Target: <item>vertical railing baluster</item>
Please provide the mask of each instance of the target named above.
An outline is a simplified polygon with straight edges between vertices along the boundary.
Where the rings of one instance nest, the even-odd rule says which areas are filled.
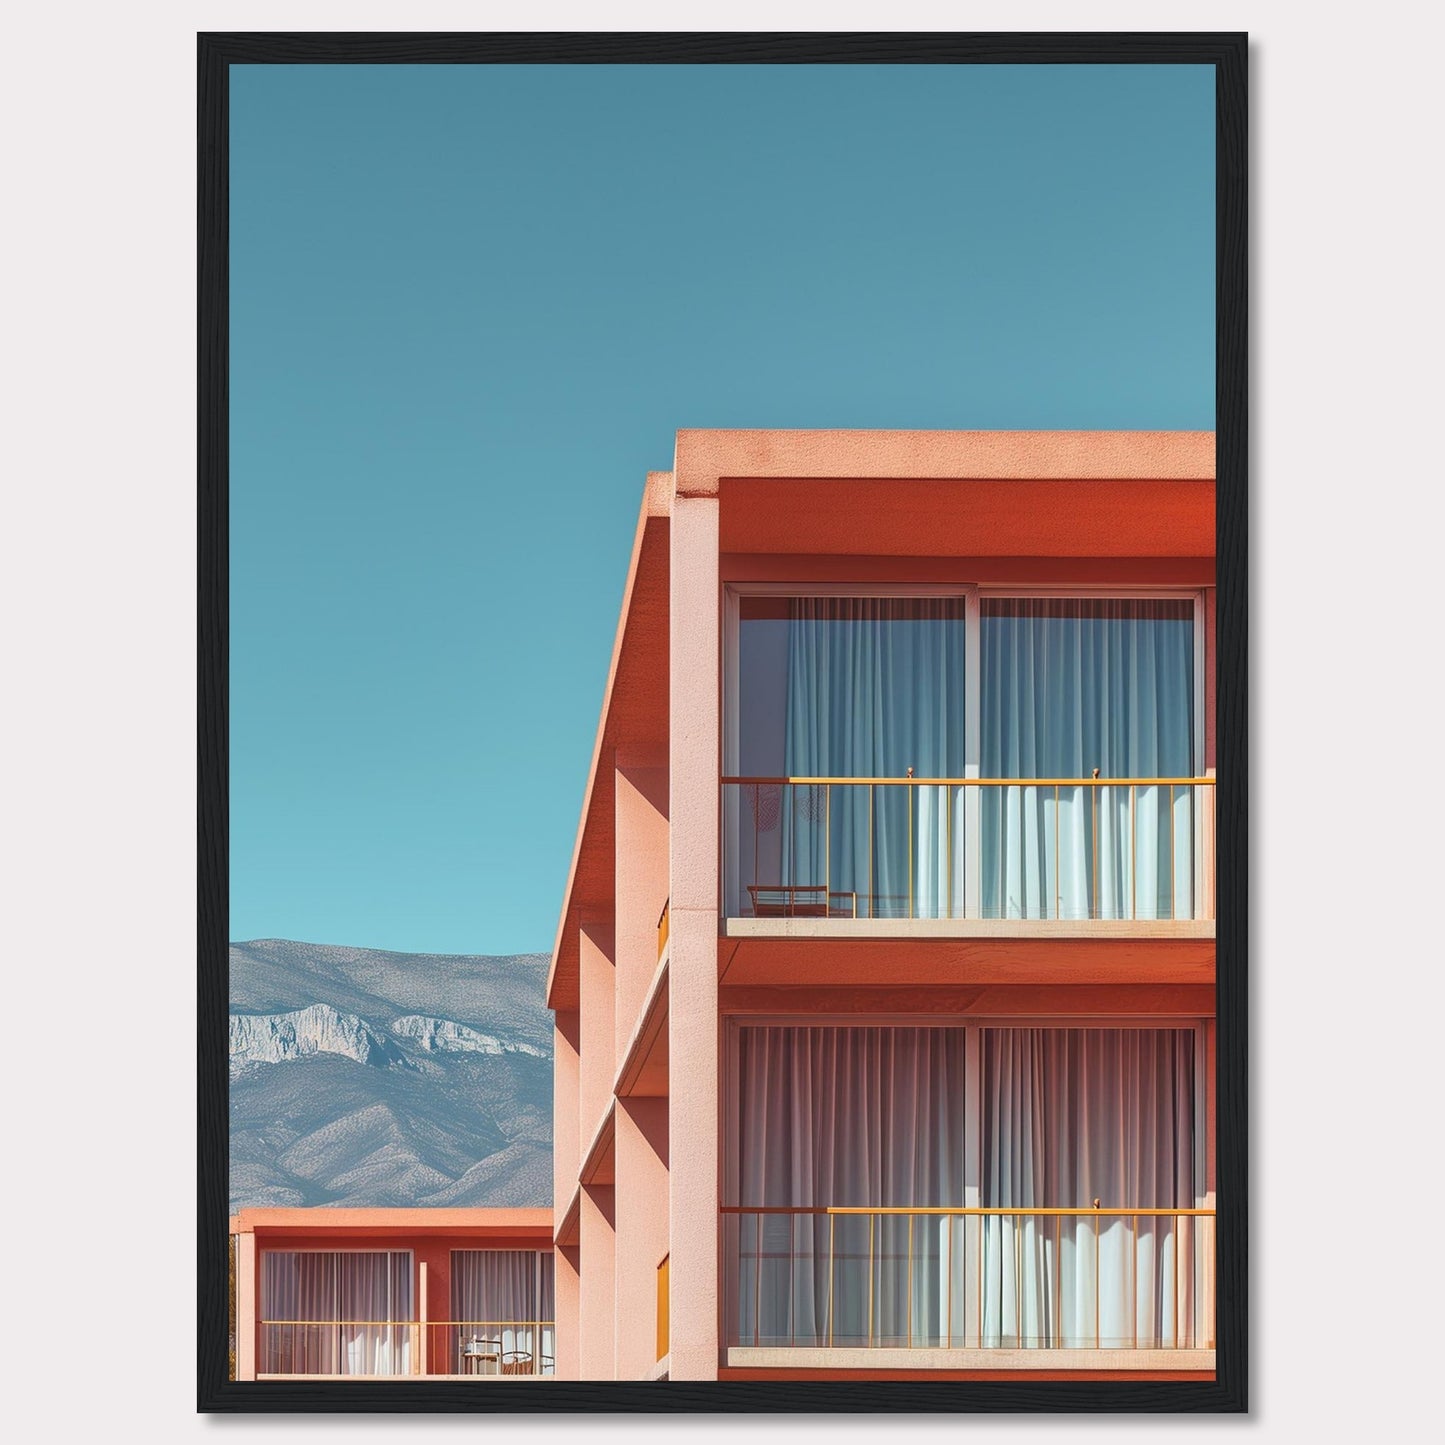
[[[869,805],[868,810],[868,880],[869,918],[874,918],[874,784],[870,782],[868,788]]]
[[[1000,799],[999,816],[999,839],[998,856],[999,878],[999,906],[998,918],[1003,919],[1007,918],[1006,903],[1006,879],[1007,875],[1006,858],[1007,845],[1005,828],[1007,784],[995,790]]]
[[[1137,920],[1137,814],[1136,810],[1137,796],[1137,785],[1130,783],[1130,838],[1131,860],[1131,919]]]
[[[826,920],[831,914],[831,782],[825,785],[825,853],[824,916]]]
[[[985,1327],[984,1302],[985,1251],[986,1237],[986,1215],[981,1212],[975,1216],[978,1224],[978,1267],[977,1271],[978,1337],[978,1346],[984,1348]]]
[[[869,1217],[868,1277],[867,1342],[871,1349],[874,1336],[874,1228],[876,1216],[870,1213]]]
[[[1133,1229],[1132,1250],[1133,1266],[1132,1270],[1133,1320],[1133,1348],[1138,1350],[1138,1267],[1139,1245],[1139,1216],[1137,1212],[1132,1218]]]
[[[758,1347],[760,1330],[761,1296],[762,1225],[762,1214],[758,1213],[754,1215],[757,1222],[755,1232],[755,1311],[754,1348]]]
[[[1013,1217],[1015,1245],[1015,1339],[1017,1348],[1023,1348],[1022,1240],[1022,1232],[1023,1216],[1016,1213]]]
[[[946,834],[947,838],[946,859],[947,915],[950,919],[954,916],[953,859],[953,784],[945,786],[946,824]]]
[[[1181,1313],[1180,1258],[1180,1217],[1177,1213],[1173,1218],[1173,1244],[1175,1260],[1174,1334],[1174,1347],[1179,1349],[1179,1322]]]
[[[1175,784],[1171,782],[1169,786],[1170,796],[1169,812],[1170,904],[1170,919],[1177,919],[1175,841],[1175,816],[1174,812]]]
[[[905,785],[907,797],[907,830],[908,860],[909,920],[914,917],[914,857],[913,826],[914,790],[911,785]]]
[[[908,1217],[906,1301],[906,1317],[907,1347],[912,1348],[912,1328],[913,1280],[914,1264],[913,1259],[914,1221],[915,1217],[911,1212]]]
[[[1060,791],[1058,783],[1054,785],[1055,818],[1054,839],[1055,843],[1054,866],[1055,864],[1056,904],[1055,917],[1057,921],[1061,916],[1061,863],[1060,840]]]
[[[830,1212],[828,1216],[829,1222],[829,1272],[827,1306],[827,1327],[829,1348],[833,1346],[835,1251],[834,1229],[836,1216]]]
[[[946,1273],[945,1277],[946,1293],[945,1319],[946,1323],[946,1348],[951,1348],[952,1326],[952,1265],[955,1216],[951,1214],[944,1217],[947,1233]]]
[[[1093,887],[1093,901],[1092,916],[1096,919],[1100,917],[1099,900],[1099,789],[1097,785],[1090,785],[1092,823]]]
[[[1101,1348],[1100,1331],[1101,1282],[1100,1265],[1100,1217],[1098,1213],[1100,1202],[1097,1198],[1094,1200],[1095,1282],[1096,1349]]]
[[[760,828],[760,784],[754,784],[754,801],[753,805],[754,825],[754,887],[750,896],[752,900],[754,912],[756,914],[757,887],[759,880],[759,854],[760,844],[759,840]]]
[[[787,894],[787,916],[796,916],[800,873],[799,854],[807,840],[802,836],[806,822],[807,803],[799,809],[797,790],[798,784],[791,784],[793,832],[791,865],[788,879],[789,887]]]
[[[797,1302],[795,1226],[797,1216],[790,1212],[788,1216],[789,1222],[789,1302],[790,1344],[796,1346],[796,1320],[798,1311]]]
[[[1062,1214],[1055,1214],[1056,1232],[1056,1245],[1054,1265],[1054,1293],[1055,1303],[1053,1327],[1053,1336],[1055,1345],[1060,1346],[1062,1342],[1062,1253],[1061,1249],[1062,1223]]]

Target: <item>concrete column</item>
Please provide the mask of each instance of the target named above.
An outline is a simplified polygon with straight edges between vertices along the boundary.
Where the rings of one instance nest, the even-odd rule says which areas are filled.
[[[555,1252],[555,1324],[556,1378],[570,1380],[583,1379],[581,1367],[580,1324],[580,1249],[575,1246],[558,1246]]]
[[[234,1236],[236,1255],[235,1267],[236,1287],[236,1380],[255,1380],[257,1367],[259,1271],[255,1237],[254,1233],[242,1233]]]
[[[554,1017],[553,1201],[554,1226],[560,1224],[576,1186],[581,1159],[580,1082],[580,1023],[577,1011],[558,1011]]]
[[[614,1013],[615,1001],[615,941],[613,921],[609,918],[583,919],[579,946],[580,994],[580,1150],[584,1156],[612,1099],[612,1086],[615,1075]]]
[[[580,1378],[587,1380],[609,1380],[615,1378],[615,1193],[613,1185],[585,1185],[582,1190],[580,1209],[580,1248],[587,1265],[580,1279],[579,1306]]]
[[[719,1168],[718,870],[720,669],[719,506],[716,496],[677,496],[671,523],[670,622],[670,1091],[671,1379],[708,1381],[717,1377],[719,1342],[718,1184]]]
[[[615,895],[616,943],[616,1001],[614,1023],[614,1076],[622,1061],[658,962],[658,920],[668,896],[668,778],[664,748],[619,748],[616,755],[615,803],[616,890]]]
[[[433,1316],[431,1305],[429,1261],[424,1254],[417,1261],[415,1317],[421,1324],[415,1332],[412,1348],[412,1373],[422,1375],[431,1374],[432,1331],[428,1322]],[[437,1341],[437,1348],[445,1369],[446,1341]],[[448,1316],[443,1312],[440,1317],[444,1319]]]
[[[668,1136],[668,1099],[636,1097],[618,1100],[616,1122],[616,1378],[621,1379],[646,1379],[656,1364],[657,1269],[662,1258],[669,1253]]]

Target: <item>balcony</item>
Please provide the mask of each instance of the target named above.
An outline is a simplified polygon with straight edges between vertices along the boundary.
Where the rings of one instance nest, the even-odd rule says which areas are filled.
[[[722,1211],[728,1273],[725,1328],[730,1364],[833,1368],[1213,1369],[1213,1209],[1106,1207],[1083,1208],[725,1207]]]
[[[259,1321],[260,1351],[259,1378],[389,1378],[417,1376],[479,1378],[546,1377],[555,1373],[555,1327],[553,1321],[479,1320],[456,1321],[291,1319]]]
[[[1022,778],[916,777],[899,777],[724,776],[721,781],[726,871],[724,913],[737,933],[1018,932],[1124,932],[1208,933],[1213,920],[1213,777],[1056,777]]]

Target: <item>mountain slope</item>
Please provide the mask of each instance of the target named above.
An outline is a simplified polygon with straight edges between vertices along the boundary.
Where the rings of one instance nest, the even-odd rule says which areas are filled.
[[[231,945],[231,1205],[468,1206],[540,1206],[551,1202],[552,1019],[543,1004],[547,955],[469,956],[405,954],[267,939]]]

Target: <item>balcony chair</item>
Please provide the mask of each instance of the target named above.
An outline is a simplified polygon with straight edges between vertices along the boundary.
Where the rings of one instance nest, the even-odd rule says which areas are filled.
[[[530,1375],[534,1373],[531,1352],[524,1350],[514,1350],[503,1353],[500,1372],[504,1375]]]

